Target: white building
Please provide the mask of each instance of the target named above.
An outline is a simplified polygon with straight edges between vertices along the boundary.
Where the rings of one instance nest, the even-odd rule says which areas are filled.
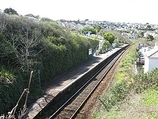
[[[141,47],[143,48],[139,49],[139,53],[140,51],[144,56],[146,52],[150,50],[149,47]]]
[[[144,56],[145,60],[144,69],[144,73],[146,73],[154,69],[154,68],[158,68],[158,47],[156,47],[152,49],[144,53],[146,54]]]

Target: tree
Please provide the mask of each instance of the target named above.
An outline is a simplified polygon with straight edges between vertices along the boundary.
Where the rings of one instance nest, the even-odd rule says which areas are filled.
[[[6,56],[6,53],[10,54],[7,52],[10,52],[9,47],[8,49],[7,43],[4,37],[4,33],[6,29],[7,23],[8,18],[7,18],[6,14],[0,14],[0,48],[1,46],[0,53],[0,58],[2,63],[2,57]],[[4,59],[6,59],[5,57]]]
[[[85,27],[82,29],[82,33],[89,31],[91,31],[91,34],[96,34],[96,30],[92,27]]]
[[[4,11],[4,13],[6,13],[10,15],[18,15],[17,11],[11,8],[6,8]]]
[[[116,36],[114,42],[115,43],[118,45],[121,45],[123,43],[130,43],[130,40],[126,40],[128,39],[126,37],[122,35],[120,31],[112,31],[112,33]]]
[[[97,32],[101,32],[99,31],[103,28],[99,25],[96,25],[95,28]]]
[[[101,50],[101,53],[105,53],[111,46],[112,45],[108,42],[110,41],[104,40]]]
[[[7,22],[7,18],[5,14],[0,14],[0,34],[2,34],[6,28]]]
[[[23,18],[25,19],[13,19],[12,22],[14,24],[8,24],[7,29],[8,27],[8,32],[6,35],[8,38],[8,45],[12,50],[12,55],[13,53],[16,60],[15,62],[19,68],[20,69],[24,72],[30,73],[30,70],[34,69],[34,68],[37,63],[36,58],[39,53],[41,50],[36,47],[40,44],[40,38],[44,31],[42,31],[42,24],[39,24],[31,20],[27,19]],[[21,24],[17,24],[20,23],[21,21]]]
[[[48,22],[52,21],[50,18],[44,17],[40,19],[42,20],[40,21],[48,21]]]
[[[114,34],[110,32],[105,32],[104,35],[104,39],[108,41],[109,41],[110,45],[111,44],[114,42],[115,38],[116,38]]]
[[[138,34],[140,34],[140,37],[144,37],[144,32],[142,31]]]
[[[147,37],[147,39],[150,39],[151,41],[155,39],[154,38],[153,36],[149,34]]]

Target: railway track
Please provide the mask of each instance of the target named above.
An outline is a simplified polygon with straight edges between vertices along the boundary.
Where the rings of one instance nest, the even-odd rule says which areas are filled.
[[[75,118],[75,117],[80,109],[81,109],[86,102],[89,98],[93,92],[98,86],[107,73],[115,63],[120,56],[121,56],[122,52],[116,56],[113,60],[106,63],[105,66],[104,66],[92,77],[76,92],[73,96],[68,99],[70,100],[68,100],[54,113],[50,116],[46,118],[53,119],[71,119]]]
[[[117,71],[118,65],[119,67],[119,62],[120,62],[123,56],[122,54],[120,58],[119,56],[119,58],[108,72],[99,85],[95,90],[93,93],[81,109],[77,114],[78,115],[74,118],[77,119],[92,119],[94,115],[93,114],[97,111],[100,106],[102,106],[102,104],[99,100],[99,99],[103,99],[103,98],[105,94],[109,88]],[[126,52],[122,53],[125,54],[125,53]]]
[[[88,74],[91,74],[83,78],[85,79],[80,81],[84,81],[86,80],[86,82],[84,82],[84,86],[82,83],[82,86],[78,89],[77,87],[76,87],[71,88],[70,92],[72,92],[77,88],[78,90],[73,93],[68,99],[61,104],[57,104],[59,106],[57,108],[56,105],[55,107],[56,103],[60,103],[62,101],[58,101],[52,104],[43,111],[45,112],[42,112],[38,115],[37,115],[35,119],[37,118],[40,119],[72,119],[76,117],[78,113],[84,105],[86,102],[88,100],[95,90],[99,85],[102,81],[106,75],[110,70],[112,67],[123,53],[124,52],[126,48],[125,48],[106,60],[105,62],[100,64],[99,67],[95,69],[95,74],[93,71]],[[77,85],[75,83],[75,86],[76,86],[83,82],[78,82]],[[65,96],[64,94],[63,97],[64,100],[66,95],[67,96],[67,92]]]

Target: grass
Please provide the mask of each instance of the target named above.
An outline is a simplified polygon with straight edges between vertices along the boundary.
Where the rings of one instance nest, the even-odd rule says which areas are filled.
[[[102,108],[100,112],[99,109],[95,114],[93,118],[96,119],[115,119],[119,117],[119,118],[123,116],[121,115],[125,115],[124,114],[123,112],[119,112],[118,109],[118,107],[117,106],[113,107],[110,111],[111,112],[105,112],[105,111],[104,107],[100,107]]]
[[[118,111],[120,107],[120,102],[121,102],[125,99],[127,95],[129,90],[129,86],[127,85],[126,81],[129,77],[129,72],[131,72],[132,68],[131,66],[132,62],[133,61],[135,56],[133,55],[135,55],[132,51],[131,53],[131,49],[135,49],[132,47],[128,52],[126,57],[120,62],[120,67],[115,77],[115,80],[112,82],[114,82],[111,87],[109,91],[107,92],[102,100],[104,102],[104,106],[103,106],[105,109],[105,113],[102,117],[109,119],[117,119],[115,118],[120,117],[121,119],[121,115],[124,115],[123,112],[118,112]],[[94,119],[97,119],[98,116],[97,116],[96,115],[99,115],[98,113],[100,113],[98,110],[97,112],[95,116],[96,116]],[[102,109],[99,110],[102,112]]]
[[[148,106],[158,106],[158,90],[154,89],[149,89],[145,91],[141,94],[142,96],[142,104]]]
[[[111,111],[107,111],[102,107],[97,111],[96,116],[96,117],[92,119],[158,119],[158,102],[157,98],[158,94],[158,91],[154,89],[149,89],[140,94],[135,94],[134,92],[130,92],[130,94],[126,99],[126,100],[114,106],[109,110]]]
[[[120,72],[117,73],[116,78],[116,79],[121,80],[123,79],[121,78],[125,76],[125,74],[124,73],[120,71]]]
[[[131,87],[127,96],[126,94],[128,90],[125,90],[129,87],[127,85],[130,80],[135,81],[133,80],[137,81],[137,79],[132,79],[133,74],[131,73],[135,70],[132,69],[133,65],[134,57],[137,55],[133,53],[135,52],[134,47],[132,47],[120,64],[119,70],[118,71],[115,77],[114,84],[112,84],[111,89],[105,94],[104,99],[102,99],[107,106],[108,107],[109,105],[110,109],[108,110],[106,110],[103,105],[101,106],[95,114],[93,118],[94,119],[158,119],[158,88],[152,88],[150,85],[145,91],[144,89],[141,93],[137,93],[135,90],[135,88],[139,88],[133,81]],[[146,83],[143,82],[146,80],[140,80],[140,78],[138,82],[140,87],[140,89],[143,85],[147,84],[148,86],[150,83],[150,81]],[[124,96],[123,97],[123,99],[116,102],[114,99],[114,98],[118,98],[122,97],[122,95],[126,95]],[[119,82],[120,83],[124,81],[126,81],[126,82],[123,86],[122,84],[118,87],[117,83]],[[114,96],[113,90],[114,91],[116,92]],[[111,107],[111,102],[113,102],[112,106]],[[112,98],[111,97],[110,99],[111,95],[113,95]]]

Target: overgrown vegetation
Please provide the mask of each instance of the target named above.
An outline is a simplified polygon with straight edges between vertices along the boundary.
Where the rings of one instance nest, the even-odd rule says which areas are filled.
[[[133,45],[128,52],[121,62],[117,73],[111,87],[110,88],[103,98],[99,99],[102,105],[100,109],[95,113],[94,118],[97,119],[103,118],[114,119],[125,119],[123,118],[129,119],[133,118],[134,119],[150,119],[148,118],[157,119],[158,117],[158,113],[157,115],[156,110],[158,110],[158,108],[156,108],[156,105],[158,105],[157,97],[158,95],[157,91],[158,81],[157,72],[158,74],[158,69],[156,69],[151,72],[144,74],[141,71],[139,74],[135,75],[134,64],[134,62],[137,56],[136,51],[136,45]],[[139,110],[143,110],[142,114]]]
[[[125,99],[129,92],[131,85],[130,87],[131,80],[129,80],[132,75],[132,72],[130,72],[134,69],[131,66],[131,65],[134,61],[136,56],[134,52],[132,50],[135,48],[133,47],[127,52],[128,56],[126,56],[126,58],[121,61],[118,72],[117,72],[115,81],[112,83],[114,83],[110,89],[108,93],[106,93],[104,100],[104,104],[106,105],[105,107],[108,112],[112,106],[116,105],[116,104],[124,99]]]
[[[14,15],[0,14],[0,47],[1,45],[0,54],[0,114],[5,113],[12,109],[22,92],[27,86],[30,71],[34,70],[34,74],[32,78],[32,82],[30,86],[30,95],[28,99],[28,103],[35,101],[43,91],[41,85],[50,80],[49,78],[68,70],[72,67],[84,61],[89,59],[88,49],[90,48],[94,49],[98,44],[98,40],[82,36],[74,33],[60,26],[56,22],[49,20],[40,21],[30,19],[26,17],[18,16]]]
[[[124,44],[131,44],[132,42],[128,40],[123,36],[121,34],[119,31],[109,31],[111,32],[107,31],[101,31],[100,34],[102,35],[104,39],[101,45],[102,46],[100,52],[100,53],[104,53],[108,51],[112,48],[115,48],[120,46]]]
[[[90,32],[90,34],[96,34],[97,32],[96,31],[98,30],[92,27],[85,27],[82,29],[81,30],[82,33],[86,34],[86,32]]]

